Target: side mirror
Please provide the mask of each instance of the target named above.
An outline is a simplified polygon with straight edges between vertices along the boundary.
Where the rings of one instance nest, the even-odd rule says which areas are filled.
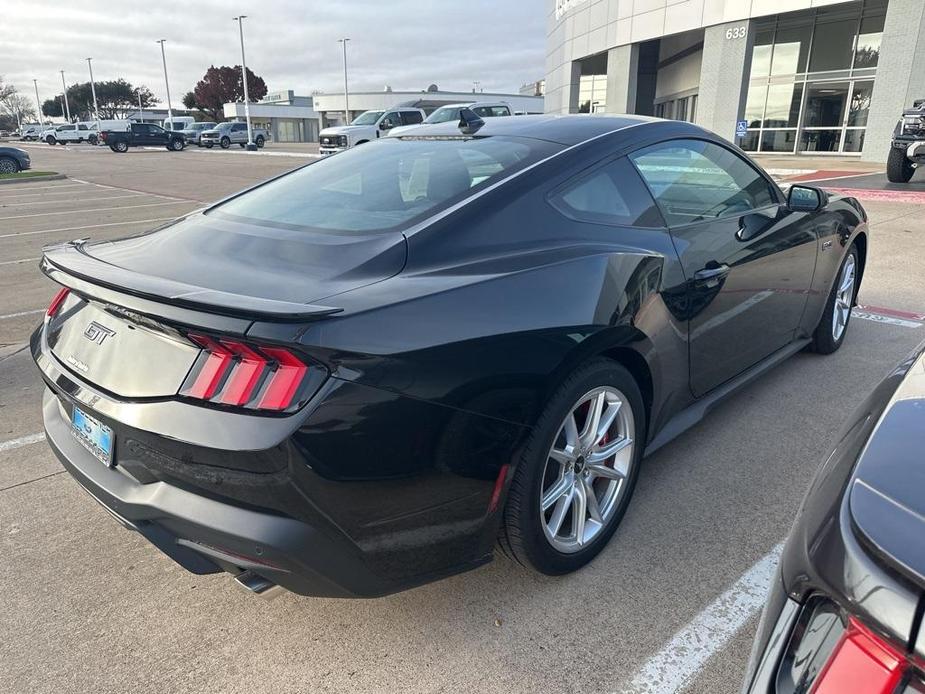
[[[796,211],[810,212],[819,210],[827,204],[827,196],[823,190],[815,187],[796,185],[790,187],[787,197],[788,206],[791,210]]]
[[[381,121],[379,125],[380,130],[388,130],[394,127],[394,125],[391,120],[387,118]]]

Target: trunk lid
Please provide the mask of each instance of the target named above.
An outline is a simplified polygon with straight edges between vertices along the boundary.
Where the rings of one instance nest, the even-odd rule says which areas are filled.
[[[264,227],[197,214],[159,230],[119,241],[88,243],[79,241],[46,248],[41,269],[54,280],[73,290],[46,326],[46,340],[53,355],[72,372],[110,393],[127,398],[159,398],[173,396],[178,392],[201,350],[184,335],[187,330],[242,336],[253,321],[303,322],[320,319],[341,311],[335,306],[320,306],[312,302],[389,278],[401,271],[405,261],[405,242],[402,234],[350,235]]]

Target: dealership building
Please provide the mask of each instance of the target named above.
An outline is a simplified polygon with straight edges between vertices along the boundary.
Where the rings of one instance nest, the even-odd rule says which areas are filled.
[[[915,98],[925,98],[925,0],[564,0],[547,0],[547,45],[545,95],[547,111],[563,113],[589,112],[632,113],[693,121],[756,153],[860,156],[871,161],[885,161],[894,126]]]

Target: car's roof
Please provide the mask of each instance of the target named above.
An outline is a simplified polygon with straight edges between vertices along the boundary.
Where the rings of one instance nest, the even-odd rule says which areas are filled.
[[[629,115],[593,115],[585,114],[565,115],[545,114],[498,118],[487,118],[477,132],[478,136],[502,136],[527,137],[550,141],[569,146],[581,143],[598,136],[643,124],[661,122],[661,119],[643,116]],[[410,126],[395,137],[405,138],[412,137],[451,136],[461,134],[456,121],[451,122]]]

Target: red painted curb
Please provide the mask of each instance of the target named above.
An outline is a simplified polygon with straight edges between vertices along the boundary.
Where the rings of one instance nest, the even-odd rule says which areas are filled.
[[[921,321],[925,320],[925,314],[905,311],[876,306],[858,305],[857,308],[862,311],[875,314],[912,320],[917,321]]]
[[[827,187],[826,189],[832,192],[857,198],[862,201],[884,201],[897,202],[909,204],[925,204],[925,192],[886,190],[851,189],[843,188],[831,188]]]

